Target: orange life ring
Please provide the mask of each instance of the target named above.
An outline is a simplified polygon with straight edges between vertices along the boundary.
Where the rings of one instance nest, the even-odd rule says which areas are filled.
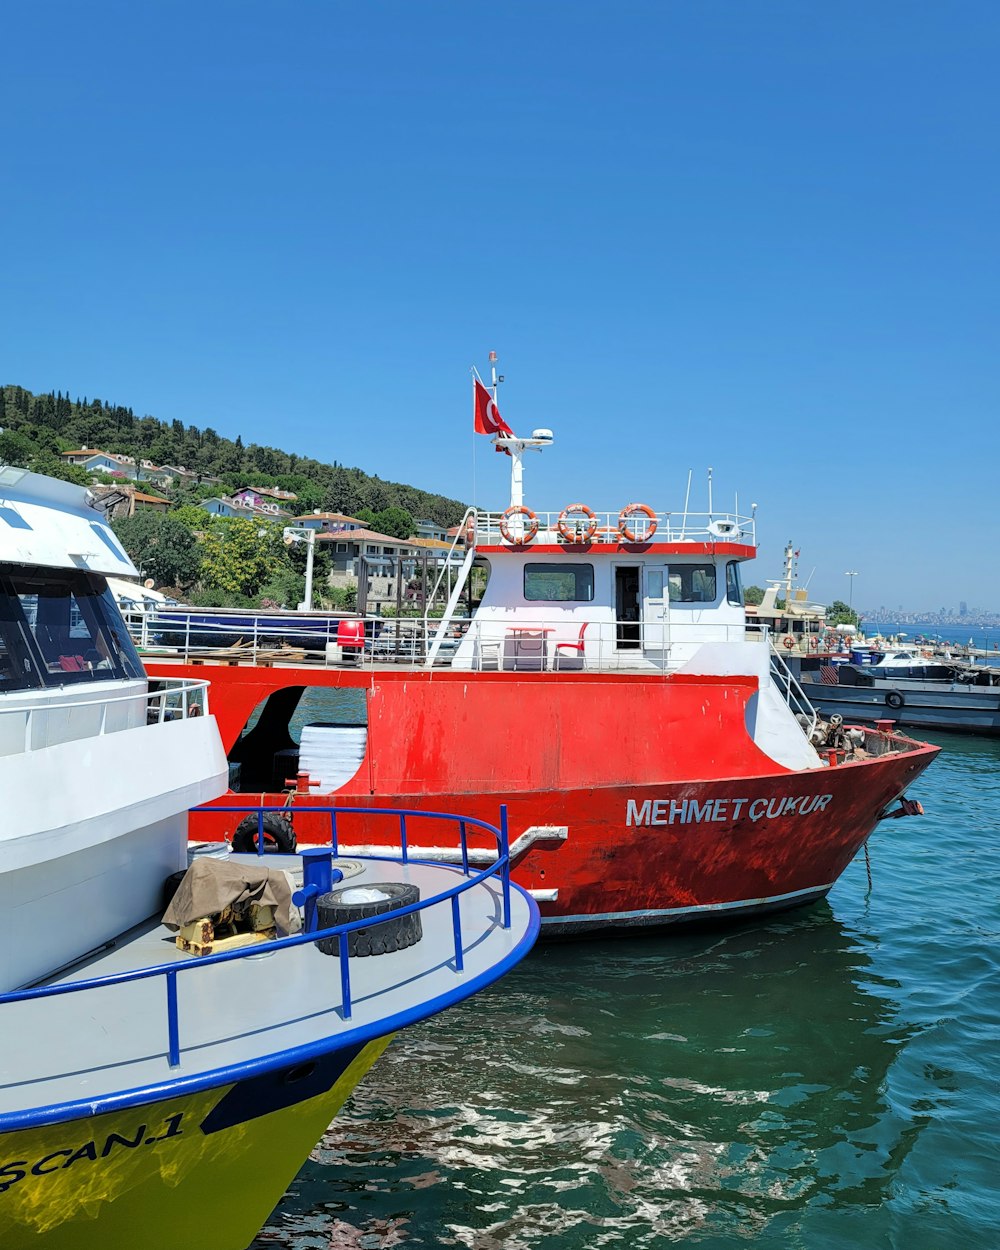
[[[817,637],[813,636],[810,640],[810,649],[816,652],[819,648],[819,641]]]
[[[567,543],[577,544],[590,542],[597,531],[598,523],[595,513],[586,504],[576,503],[566,506],[559,515],[557,526],[558,532]],[[579,523],[571,523],[568,518],[570,513],[582,513],[588,518],[586,527],[582,527]]]
[[[782,639],[782,644],[787,650],[791,650],[796,646],[796,642],[793,636],[787,635]]]
[[[538,532],[538,521],[536,515],[528,508],[522,505],[509,507],[501,516],[499,526],[501,534],[505,541],[515,546],[521,546],[526,545],[532,541]],[[523,516],[527,518],[527,528],[522,534],[512,534],[508,523],[516,516]]]
[[[642,503],[631,503],[622,509],[619,515],[618,524],[619,533],[626,543],[647,542],[651,540],[657,529],[658,523],[655,512],[649,507]],[[648,518],[650,525],[644,538],[639,540],[628,524],[628,518],[637,514],[641,514]]]

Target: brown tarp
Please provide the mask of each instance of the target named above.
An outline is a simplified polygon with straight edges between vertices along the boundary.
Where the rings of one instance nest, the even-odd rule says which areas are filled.
[[[230,905],[254,902],[274,907],[277,927],[283,933],[290,933],[292,924],[292,890],[283,871],[252,864],[238,863],[206,856],[195,859],[182,880],[162,919],[164,925],[176,929],[199,919],[217,914]]]

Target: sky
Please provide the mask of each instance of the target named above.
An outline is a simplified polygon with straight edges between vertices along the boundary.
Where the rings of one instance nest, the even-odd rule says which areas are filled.
[[[0,22],[5,64],[0,79],[0,384],[101,398],[168,421],[176,419],[498,509],[508,502],[507,460],[473,434],[470,370],[498,352],[500,412],[518,434],[551,427],[554,445],[525,463],[525,502],[541,511],[577,502],[612,511],[634,501],[679,512],[692,471],[692,508],[705,508],[709,466],[716,508],[757,503],[759,554],[745,581],[780,577],[784,542],[793,541],[813,599],[913,609],[968,605],[1000,611],[998,536],[1000,262],[1000,4],[988,2],[795,1],[394,0],[51,2],[7,6]]]

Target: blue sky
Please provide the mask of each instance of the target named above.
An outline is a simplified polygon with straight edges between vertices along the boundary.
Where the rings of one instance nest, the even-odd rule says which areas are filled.
[[[473,436],[469,369],[496,349],[505,378],[499,409],[517,432],[549,425],[557,442],[527,465],[526,501],[541,510],[581,500],[605,510],[639,499],[659,509],[680,509],[689,468],[702,488],[711,464],[717,499],[759,504],[761,552],[748,580],[779,576],[782,545],[792,538],[817,599],[848,598],[847,569],[855,569],[854,606],[971,604],[1000,611],[1000,571],[991,546],[998,532],[999,122],[1000,7],[995,3],[764,3],[757,0],[482,4],[477,1],[127,3],[8,5],[3,32],[0,383],[104,398],[162,418],[204,426],[470,500],[493,507],[506,502],[506,461]]]

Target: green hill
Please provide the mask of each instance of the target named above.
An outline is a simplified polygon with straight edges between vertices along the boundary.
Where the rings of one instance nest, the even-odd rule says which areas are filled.
[[[299,501],[290,509],[300,514],[317,508],[354,515],[366,509],[379,514],[392,506],[447,527],[459,523],[466,507],[460,501],[389,481],[337,462],[325,463],[271,447],[224,438],[211,428],[200,429],[176,420],[168,423],[148,415],[137,417],[132,409],[97,399],[71,399],[59,391],[35,395],[18,385],[0,387],[0,462],[82,482],[89,480],[84,473],[61,462],[59,453],[84,446],[162,465],[182,466],[198,474],[220,478],[226,491],[249,485],[273,486],[296,493]],[[179,489],[169,497],[179,505],[217,494],[223,489],[216,483]]]

